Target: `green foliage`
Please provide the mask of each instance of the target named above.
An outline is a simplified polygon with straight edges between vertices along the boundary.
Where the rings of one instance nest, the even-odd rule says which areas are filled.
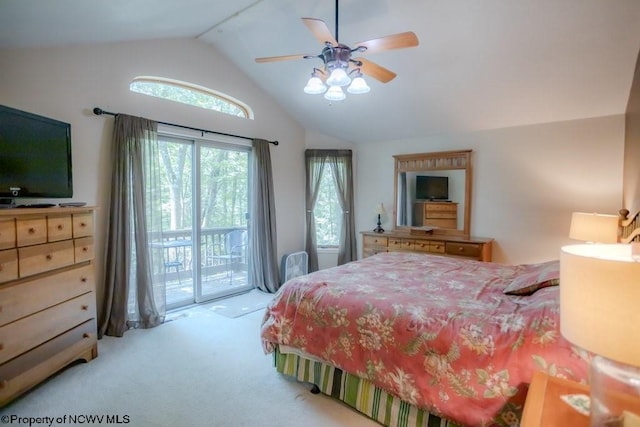
[[[147,81],[135,81],[130,84],[130,90],[136,92],[156,97],[186,104],[216,111],[232,115],[246,118],[246,112],[242,109],[227,100],[205,92],[166,83]]]
[[[194,153],[200,153],[200,188],[201,228],[228,227],[246,226],[248,209],[248,181],[249,153],[245,151],[237,151],[206,145],[199,145],[197,152],[195,146],[187,142],[178,142],[161,138],[159,142],[159,154],[161,158],[161,175],[162,189],[161,203],[156,204],[162,211],[164,229],[179,230],[191,228],[193,223],[192,212],[194,195],[192,191],[194,168]]]
[[[318,196],[314,210],[314,214],[316,223],[316,237],[318,246],[338,246],[339,242],[339,235],[342,223],[342,210],[339,203],[333,175],[329,165],[325,165],[322,175],[320,187]]]

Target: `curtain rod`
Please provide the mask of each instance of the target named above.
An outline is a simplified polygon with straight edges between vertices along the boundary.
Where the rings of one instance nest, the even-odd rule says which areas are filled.
[[[157,123],[174,127],[177,127],[196,131],[221,135],[233,137],[240,138],[248,140],[253,140],[253,138],[237,135],[215,131],[192,127],[176,124],[165,122],[157,121]],[[92,109],[95,115],[101,115],[105,114],[107,115],[116,116],[118,113],[109,112],[101,109],[101,108],[96,107]],[[268,141],[268,142],[277,146],[280,143],[276,140],[277,141]]]

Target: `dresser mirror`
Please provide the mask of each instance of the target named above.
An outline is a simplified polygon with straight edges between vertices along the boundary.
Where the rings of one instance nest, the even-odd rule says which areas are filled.
[[[471,164],[471,150],[395,155],[394,192],[394,229],[420,233],[470,236],[471,191],[472,175]]]

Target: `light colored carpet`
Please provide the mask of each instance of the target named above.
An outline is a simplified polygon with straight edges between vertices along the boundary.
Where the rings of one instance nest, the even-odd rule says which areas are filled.
[[[231,318],[239,317],[265,308],[272,299],[274,295],[255,289],[248,292],[228,298],[221,299],[189,307],[186,309],[177,309],[166,314],[166,321],[171,321],[180,318],[197,316],[220,315]]]
[[[227,298],[202,306],[202,309],[212,311],[216,313],[227,317],[234,318],[242,316],[258,310],[264,309],[268,303],[272,300],[274,294],[269,294],[255,289],[247,293],[230,298]]]
[[[99,341],[99,357],[90,363],[79,363],[65,370],[0,410],[0,416],[43,417],[61,417],[65,415],[104,415],[128,417],[130,426],[211,426],[310,427],[345,426],[370,427],[378,424],[327,396],[310,394],[308,385],[293,381],[276,372],[272,356],[263,354],[259,334],[264,309],[241,317],[231,318],[215,315],[198,315],[182,317],[153,329],[128,331],[123,338],[106,337]]]

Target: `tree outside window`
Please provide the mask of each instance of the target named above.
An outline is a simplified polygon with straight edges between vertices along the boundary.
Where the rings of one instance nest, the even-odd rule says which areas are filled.
[[[342,225],[342,212],[339,202],[332,171],[330,165],[325,164],[322,175],[317,201],[315,206],[314,213],[316,224],[317,247],[338,247],[339,243],[339,235]]]

